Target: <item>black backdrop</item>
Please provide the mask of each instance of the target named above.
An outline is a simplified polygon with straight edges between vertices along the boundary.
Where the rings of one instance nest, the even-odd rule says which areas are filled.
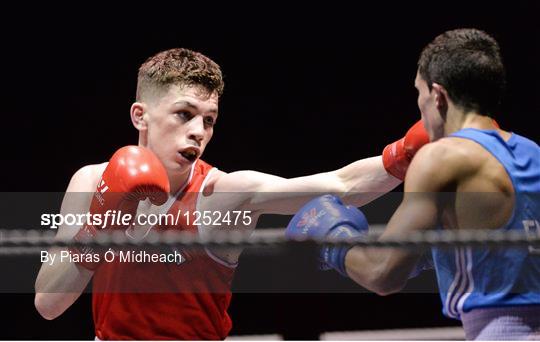
[[[400,137],[419,116],[413,84],[416,62],[421,48],[439,33],[456,27],[475,27],[488,31],[500,41],[508,72],[508,95],[499,122],[503,127],[538,140],[537,116],[539,112],[539,2],[514,2],[508,4],[478,3],[415,3],[413,7],[388,3],[347,5],[332,2],[294,8],[273,3],[230,7],[201,3],[172,8],[170,4],[145,4],[121,9],[87,4],[77,8],[43,8],[35,5],[3,12],[2,33],[2,191],[64,191],[73,172],[83,165],[105,161],[119,146],[136,143],[137,135],[129,120],[129,107],[134,98],[137,67],[149,56],[163,49],[182,46],[203,52],[220,64],[225,74],[226,88],[220,104],[220,117],[204,159],[226,171],[249,169],[290,177],[334,169],[354,160],[379,154],[386,144]],[[230,311],[234,321],[233,334],[268,333],[279,332],[290,338],[316,338],[319,331],[453,325],[457,322],[444,319],[440,313],[440,304],[436,295],[396,295],[383,298],[366,294],[348,295],[238,294],[233,299]],[[26,294],[0,295],[0,339],[70,339],[93,338],[90,299],[85,295],[60,318],[51,322],[42,320],[33,307],[33,296]]]

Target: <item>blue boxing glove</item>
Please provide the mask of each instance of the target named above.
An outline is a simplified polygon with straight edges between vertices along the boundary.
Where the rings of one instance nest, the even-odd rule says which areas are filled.
[[[362,212],[356,208],[351,206],[345,206],[337,196],[331,195],[324,195],[311,200],[298,211],[290,222],[286,230],[285,234],[287,238],[296,239],[308,238],[319,239],[329,238],[332,239],[341,239],[358,237],[367,234],[368,230],[368,223]],[[345,256],[352,246],[323,245],[320,252],[321,269],[326,270],[333,268],[343,275],[347,276],[345,265]]]

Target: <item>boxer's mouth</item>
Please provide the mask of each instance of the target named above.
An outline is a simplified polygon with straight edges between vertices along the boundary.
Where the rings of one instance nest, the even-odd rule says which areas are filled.
[[[199,150],[195,148],[188,148],[179,152],[183,157],[191,162],[195,161],[199,155]]]

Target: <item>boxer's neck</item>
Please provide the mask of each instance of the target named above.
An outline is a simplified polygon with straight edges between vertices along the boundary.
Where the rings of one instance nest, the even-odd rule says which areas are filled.
[[[459,109],[453,105],[450,105],[448,110],[446,114],[447,120],[446,120],[444,129],[445,137],[464,128],[489,129],[493,129],[494,127],[493,122],[491,118],[474,112],[464,112],[463,110]]]
[[[189,181],[192,169],[192,166],[191,166],[181,173],[172,173],[168,171],[168,175],[170,184],[170,193],[174,195],[175,194],[184,187],[186,186]]]

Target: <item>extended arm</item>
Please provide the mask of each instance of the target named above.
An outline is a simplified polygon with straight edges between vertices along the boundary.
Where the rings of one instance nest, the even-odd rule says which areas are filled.
[[[293,214],[310,199],[319,195],[327,193],[332,193],[344,198],[344,200],[357,206],[361,206],[390,191],[402,182],[391,175],[384,169],[381,157],[374,157],[357,161],[338,170],[307,176],[288,179],[253,171],[241,171],[228,174],[222,177],[216,184],[215,192],[227,192],[231,189],[238,189],[244,193],[242,207],[246,210],[256,211],[260,213]]]
[[[310,199],[319,195],[329,193],[338,195],[347,203],[357,206],[365,205],[399,185],[412,158],[418,149],[429,141],[428,137],[420,121],[408,131],[406,136],[385,148],[382,156],[363,159],[352,163],[337,170],[303,177],[288,179],[253,171],[244,171],[236,172],[219,177],[215,184],[214,192],[232,192],[244,194],[236,196],[234,208],[240,206],[245,209],[261,213],[293,214]]]

